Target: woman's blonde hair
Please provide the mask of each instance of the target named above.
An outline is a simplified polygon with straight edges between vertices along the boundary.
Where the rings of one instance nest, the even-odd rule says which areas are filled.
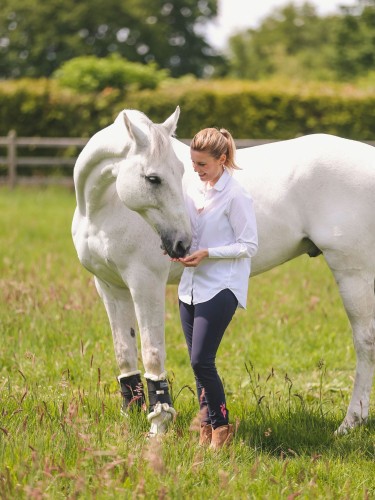
[[[235,157],[236,147],[232,135],[226,129],[206,128],[196,134],[192,140],[190,147],[193,150],[202,152],[206,152],[215,159],[219,159],[224,153],[226,156],[226,160],[224,164],[225,167],[232,170],[237,170],[241,169],[235,164]]]

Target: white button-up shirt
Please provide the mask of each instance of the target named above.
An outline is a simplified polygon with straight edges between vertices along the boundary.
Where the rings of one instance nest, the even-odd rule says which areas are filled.
[[[196,267],[185,267],[179,286],[178,293],[180,301],[189,304],[195,304],[208,301],[222,290],[227,288],[231,290],[237,298],[239,306],[245,309],[246,305],[251,263],[251,257],[256,254],[258,246],[257,230],[252,198],[229,173],[225,170],[220,178],[213,187],[206,183],[200,182],[200,186],[189,186],[186,193],[186,203],[192,227],[192,242],[190,254],[199,249],[208,249],[209,257],[205,259]]]

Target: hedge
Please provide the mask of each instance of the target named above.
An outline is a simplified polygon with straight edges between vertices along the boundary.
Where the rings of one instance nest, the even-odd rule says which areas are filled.
[[[372,90],[361,90],[353,86],[334,84],[296,84],[285,82],[200,81],[192,79],[171,80],[161,86],[158,90],[130,92],[123,96],[119,90],[108,88],[100,93],[83,95],[61,89],[52,80],[33,80],[5,81],[0,83],[0,135],[6,135],[13,128],[19,136],[72,137],[88,137],[113,121],[119,111],[125,108],[139,109],[156,122],[164,121],[174,110],[178,104],[181,108],[181,115],[177,132],[180,138],[191,138],[199,129],[209,126],[216,126],[228,128],[235,138],[285,139],[311,133],[322,132],[359,140],[375,140],[375,96]]]

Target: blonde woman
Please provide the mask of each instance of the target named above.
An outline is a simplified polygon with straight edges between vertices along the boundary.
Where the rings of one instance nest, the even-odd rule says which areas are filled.
[[[256,221],[251,197],[230,174],[238,168],[235,162],[235,144],[231,135],[226,129],[207,128],[196,134],[190,146],[192,163],[194,170],[200,178],[199,188],[191,186],[187,191],[186,201],[191,223],[193,237],[190,254],[184,258],[178,259],[185,267],[179,286],[178,292],[181,321],[196,382],[201,418],[200,445],[210,445],[214,450],[232,442],[233,437],[233,427],[229,422],[229,416],[222,382],[217,371],[215,362],[216,354],[225,331],[238,307],[245,308],[246,304],[251,261],[251,257],[256,254],[258,245]]]

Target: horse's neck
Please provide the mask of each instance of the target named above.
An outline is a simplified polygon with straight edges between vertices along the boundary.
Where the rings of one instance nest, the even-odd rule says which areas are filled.
[[[84,187],[83,196],[84,206],[85,214],[88,218],[92,218],[93,214],[102,206],[104,197],[111,186],[115,186],[118,170],[118,162],[116,163],[115,158],[108,160],[105,159],[93,168],[90,175],[87,178]],[[115,188],[113,193],[116,194]]]
[[[91,138],[77,160],[74,171],[74,178],[78,210],[82,215],[86,215],[99,204],[101,198],[111,184],[115,182],[118,171],[118,162],[126,157],[130,148],[130,141],[125,132],[125,129],[116,122],[100,131]]]

